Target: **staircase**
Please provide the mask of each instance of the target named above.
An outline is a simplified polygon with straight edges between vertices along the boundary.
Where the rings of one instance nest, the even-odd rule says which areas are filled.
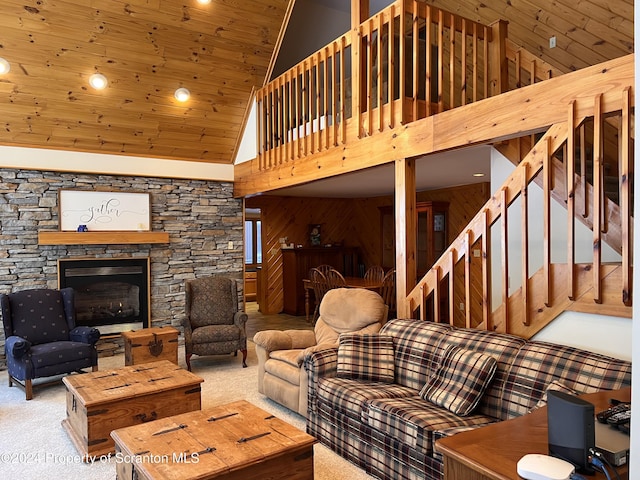
[[[631,128],[632,118],[630,88],[620,92],[622,109],[609,111],[602,103],[599,95],[593,97],[595,115],[577,119],[574,102],[568,107],[567,122],[555,124],[544,133],[502,186],[408,296],[409,310],[415,317],[454,325],[506,332],[529,338],[565,310],[631,317],[631,263],[632,187],[629,180],[632,168]],[[619,125],[619,147],[612,158],[616,158],[616,204],[606,190],[603,147],[606,138],[605,117]],[[593,246],[589,263],[577,260],[575,236],[578,221],[589,227]],[[593,124],[592,154],[584,155],[584,125]],[[614,261],[603,261],[603,246],[608,243],[619,258]],[[562,207],[565,219],[558,225],[551,212],[553,203]],[[567,238],[560,256],[553,239],[560,231]],[[515,232],[510,226],[512,218],[517,218],[517,229],[520,240],[516,246],[508,237]],[[542,205],[528,202],[534,188],[542,192]],[[513,262],[520,262],[521,278],[510,277]],[[541,210],[540,223],[532,224],[533,212]],[[563,158],[580,158],[580,169]],[[538,244],[531,239],[542,231],[542,243]],[[535,265],[535,258],[541,258],[540,265]]]

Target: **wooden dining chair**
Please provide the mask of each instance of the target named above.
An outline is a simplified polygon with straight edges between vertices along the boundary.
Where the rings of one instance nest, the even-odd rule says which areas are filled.
[[[346,287],[346,281],[342,274],[338,271],[332,268],[325,275],[328,284],[330,289],[335,288]]]
[[[309,274],[309,278],[314,293],[315,301],[315,306],[311,321],[312,325],[316,325],[315,324],[319,315],[319,306],[324,296],[329,289],[329,284],[324,274],[320,268],[312,268]]]
[[[394,318],[397,312],[396,297],[396,273],[395,269],[392,269],[387,272],[382,281],[382,285],[380,291],[380,295],[382,296],[384,303],[388,306],[389,312],[388,317],[389,319]]]
[[[364,275],[364,279],[371,283],[381,283],[385,275],[384,268],[378,265],[370,266],[367,270]]]

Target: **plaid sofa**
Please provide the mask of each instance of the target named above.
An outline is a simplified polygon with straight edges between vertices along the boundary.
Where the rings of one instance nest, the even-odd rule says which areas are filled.
[[[312,352],[303,359],[309,382],[307,432],[337,453],[375,477],[388,480],[407,479],[443,479],[443,460],[433,446],[438,438],[528,413],[545,400],[548,388],[582,393],[622,388],[631,384],[631,363],[575,348],[527,340],[512,335],[468,329],[459,329],[436,323],[406,319],[396,319],[387,323],[378,334],[387,341],[392,336],[393,380],[382,380],[377,369],[389,369],[382,361],[365,363],[362,372],[350,370],[344,359],[340,359],[338,347]],[[495,359],[495,373],[473,412],[460,416],[425,399],[419,393],[437,370],[446,352],[456,346],[469,351],[485,354]],[[352,353],[350,359],[359,364],[362,359]]]

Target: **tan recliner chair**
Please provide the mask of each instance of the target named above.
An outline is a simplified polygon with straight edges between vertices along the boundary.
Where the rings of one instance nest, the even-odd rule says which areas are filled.
[[[269,398],[306,417],[307,413],[307,399],[308,379],[302,364],[306,352],[331,346],[337,346],[340,333],[352,332],[374,333],[380,330],[387,318],[387,308],[381,296],[375,292],[357,288],[338,288],[327,291],[320,305],[320,314],[313,330],[267,330],[256,333],[253,339],[258,359],[258,391]]]

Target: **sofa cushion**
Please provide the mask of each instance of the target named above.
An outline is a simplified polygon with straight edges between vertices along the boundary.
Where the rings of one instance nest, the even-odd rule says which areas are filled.
[[[488,355],[454,346],[448,349],[439,368],[436,373],[428,382],[420,392],[421,397],[454,413],[461,416],[467,416],[474,410],[491,381],[496,370],[497,363],[496,359]]]
[[[558,391],[569,394],[576,395],[577,393],[572,389],[568,387],[560,381],[555,380],[546,388],[545,392],[541,398],[531,410],[532,411],[547,405],[549,391]]]
[[[373,430],[378,430],[389,437],[400,441],[409,447],[423,449],[431,454],[433,450],[433,432],[439,430],[455,427],[480,425],[492,422],[495,419],[482,415],[471,415],[462,417],[423,399],[419,395],[394,399],[388,398],[373,400],[368,405],[367,425]]]
[[[626,361],[572,347],[537,341],[526,343],[518,353],[508,374],[503,393],[506,412],[501,419],[512,418],[526,414],[542,397],[551,383],[556,380],[578,393],[590,393],[600,390],[611,390],[625,387],[631,385],[631,363]]]
[[[379,382],[394,382],[394,359],[393,338],[389,336],[376,334],[340,334],[337,362],[337,376],[341,378]]]
[[[418,391],[394,384],[348,380],[349,379],[333,378],[321,378],[318,383],[316,401],[319,409],[331,412],[337,412],[355,419],[361,420],[367,416],[368,404],[370,400],[382,398],[396,398],[416,396]]]
[[[453,329],[448,325],[413,319],[396,319],[387,322],[379,333],[392,336],[394,341],[395,383],[419,391],[436,370],[446,349],[444,346],[446,337]]]

